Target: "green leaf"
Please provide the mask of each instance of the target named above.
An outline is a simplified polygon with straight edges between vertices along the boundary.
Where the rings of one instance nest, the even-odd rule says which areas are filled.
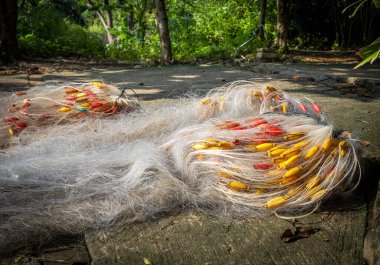
[[[345,8],[343,9],[342,14],[346,12],[349,8],[359,3],[360,2],[365,1],[367,0],[359,0],[349,5]]]
[[[379,49],[376,56],[372,59],[370,63],[371,63],[371,64],[375,62],[375,61],[380,55],[380,49]]]
[[[351,18],[355,16],[355,15],[363,4],[367,2],[367,0],[362,0],[364,1],[360,2],[360,4],[356,7],[354,11],[349,17]]]
[[[366,58],[353,68],[356,69],[362,66],[372,60],[375,60],[376,59],[378,54],[380,53],[376,52],[374,53],[368,57]]]
[[[356,65],[354,69],[356,69],[369,62],[373,63],[379,56],[380,54],[380,36],[379,38],[374,41],[374,42],[367,46],[362,48],[357,54],[363,58],[363,62],[362,60],[358,65]]]
[[[372,54],[380,49],[380,37],[379,37],[372,43],[367,46],[363,47],[358,53],[358,55],[362,57],[362,58],[366,58],[367,57],[371,54]]]
[[[362,61],[358,64],[356,65],[354,69],[356,69],[360,67],[369,62],[373,63],[380,55],[380,46],[378,49],[370,53],[365,56],[363,61]]]

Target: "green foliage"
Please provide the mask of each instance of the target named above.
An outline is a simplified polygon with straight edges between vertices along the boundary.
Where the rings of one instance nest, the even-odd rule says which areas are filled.
[[[360,50],[357,54],[364,59],[361,62],[356,65],[354,69],[356,69],[360,67],[369,62],[372,64],[375,61],[379,58],[380,58],[380,37],[374,41],[374,42],[369,45],[362,48]],[[356,6],[355,9],[351,15],[350,14],[350,18],[354,17],[356,14],[362,7],[367,1],[368,0],[358,0],[358,1],[351,4],[345,8],[342,12],[343,13],[353,6],[357,5]],[[380,0],[372,0],[372,1],[376,8],[380,9]]]
[[[358,64],[355,68],[355,69],[369,62],[373,63],[376,59],[380,57],[380,36],[379,38],[369,45],[361,49],[358,53],[363,59],[363,61]]]
[[[89,0],[35,0],[20,2],[18,31],[20,51],[24,54],[35,56],[71,56],[107,58],[132,62],[154,63],[160,59],[160,46],[155,21],[155,8],[153,0],[110,0],[108,6],[101,0],[91,0],[95,4],[89,9],[86,4]],[[276,1],[268,0],[265,25],[266,39],[261,41],[256,34],[258,27],[260,11],[260,0],[165,0],[169,21],[169,25],[174,61],[193,62],[197,59],[226,59],[245,54],[254,55],[256,48],[272,46],[276,33]],[[326,1],[316,0],[308,1],[294,0],[289,2],[289,47],[307,49],[332,49],[337,50],[348,47],[360,47],[373,41],[380,27],[376,22],[380,16],[380,12],[374,7],[380,0],[348,0]],[[110,32],[116,39],[116,43],[105,45],[106,31],[97,13],[107,11],[112,11],[113,27]],[[351,18],[347,13],[341,14],[345,6],[357,15]],[[373,60],[374,52],[369,55],[368,61]]]
[[[156,33],[151,36],[146,36],[143,44],[139,40],[138,35],[135,35],[113,31],[120,38],[115,43],[107,45],[106,52],[106,56],[111,59],[115,59],[122,60],[130,62],[136,62],[153,63],[159,59],[160,55],[160,48],[158,38],[158,34]]]
[[[326,1],[316,0],[308,1],[298,0],[288,1],[289,7],[289,46],[301,49],[307,49],[328,50],[332,48],[337,49],[349,49],[361,47],[373,41],[380,31],[380,25],[378,22],[380,18],[380,13],[370,1],[366,0],[346,0]],[[343,11],[348,10],[348,12]]]
[[[224,59],[233,57],[239,54],[253,53],[257,47],[266,47],[273,41],[275,34],[275,1],[268,1],[266,41],[261,41],[256,34],[259,16],[259,2],[252,0],[227,1],[211,0],[192,0],[188,1],[176,0],[167,0],[166,3],[173,54],[176,61],[193,61],[199,58],[214,59]],[[150,1],[143,0],[139,1],[127,1],[122,5],[113,5],[114,27],[110,32],[118,38],[115,43],[107,46],[106,53],[107,57],[129,61],[157,61],[160,57],[159,40],[155,23],[155,13],[154,6],[149,5]],[[129,13],[133,11],[135,23],[132,29],[127,22]],[[101,8],[100,4],[97,8]]]
[[[104,57],[105,49],[101,39],[82,29],[80,26],[70,24],[64,34],[53,39],[44,39],[34,34],[27,34],[19,37],[19,48],[22,53],[29,56],[39,56],[43,57],[56,56],[68,56],[89,57],[93,57],[97,58]]]
[[[240,53],[252,52],[256,47],[265,46],[269,43],[262,43],[254,32],[257,28],[259,16],[259,5],[257,1],[242,1],[194,0],[190,1],[170,0],[168,3],[168,8],[169,24],[173,47],[173,52],[177,60],[184,61],[191,60],[197,58],[214,58],[221,59],[230,58]],[[267,29],[268,42],[273,41],[274,32],[272,32],[273,27]],[[267,18],[270,20],[272,14],[269,12]]]
[[[48,5],[41,4],[31,9],[20,10],[18,27],[19,37],[19,48],[21,53],[30,56],[40,56],[44,57],[51,56],[69,56],[92,57],[103,57],[105,53],[105,46],[100,38],[77,24],[63,17],[62,13]]]
[[[343,13],[351,7],[356,5],[354,12],[349,16],[351,18],[355,16],[355,15],[362,6],[364,4],[368,1],[366,0],[360,0],[356,2],[351,4],[345,8],[342,12]]]
[[[116,42],[108,45],[103,44],[101,40],[105,34],[105,30],[94,10],[104,11],[103,1],[93,0],[94,6],[93,10],[84,10],[86,1],[82,0],[77,2],[78,7],[73,5],[73,10],[83,10],[82,15],[85,27],[76,24],[67,18],[63,19],[69,12],[67,3],[73,0],[59,0],[57,5],[53,5],[51,0],[40,0],[36,6],[23,9],[19,18],[19,41],[21,50],[24,54],[39,56],[75,56],[102,57],[133,62],[156,62],[160,57],[160,46],[155,21],[155,8],[152,1],[144,0],[129,0],[121,1],[111,0],[109,7],[112,11],[114,19],[114,26],[110,31],[116,38]],[[187,1],[173,0],[166,1],[173,52],[175,61],[193,61],[199,58],[214,59],[226,59],[242,54],[253,53],[257,47],[266,47],[273,41],[275,34],[275,1],[268,1],[266,33],[267,41],[260,40],[256,34],[259,16],[259,2],[255,0],[222,1],[214,0],[193,0]],[[132,11],[134,19],[133,25],[128,25],[128,17]]]
[[[32,34],[40,38],[45,39],[53,39],[61,35],[66,29],[66,26],[62,14],[50,6],[43,5],[39,5],[31,9],[21,9],[20,14],[18,18],[18,31],[19,35]]]
[[[133,5],[128,3],[124,6],[120,7],[119,13],[115,12],[118,18],[115,22],[114,28],[110,32],[117,37],[117,41],[115,43],[107,45],[106,54],[107,58],[123,60],[131,62],[155,63],[160,57],[160,50],[159,37],[155,25],[155,12],[148,12],[147,1],[142,1]],[[134,27],[130,30],[128,23],[129,12],[134,12],[135,22]]]

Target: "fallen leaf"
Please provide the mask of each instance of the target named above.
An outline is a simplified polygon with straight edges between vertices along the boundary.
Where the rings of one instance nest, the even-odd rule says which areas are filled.
[[[367,140],[363,140],[362,142],[361,140],[361,144],[365,147],[368,147],[370,144],[371,143]]]
[[[296,227],[296,229],[293,234],[292,229],[286,229],[282,235],[281,238],[283,241],[283,242],[288,243],[294,242],[300,239],[305,238],[306,238],[319,231],[321,230],[319,228],[305,227]]]
[[[292,231],[290,230],[292,229],[286,229],[282,235],[281,238],[285,243],[291,242],[291,241],[294,237],[294,235]]]
[[[311,81],[315,81],[316,80],[312,77],[305,76],[299,75],[292,75],[291,78],[297,80]]]
[[[28,75],[37,75],[42,74],[42,72],[39,67],[35,66],[30,68],[27,70]]]
[[[17,70],[7,69],[8,70],[4,70],[2,73],[6,75],[12,75],[17,73],[18,71]]]
[[[313,234],[320,231],[322,229],[317,228],[307,227],[296,227],[295,235],[300,236],[298,237],[306,238]]]

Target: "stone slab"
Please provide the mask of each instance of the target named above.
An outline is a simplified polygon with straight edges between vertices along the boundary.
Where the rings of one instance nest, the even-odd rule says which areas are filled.
[[[262,48],[258,48],[256,51],[256,58],[261,59],[269,59],[276,58],[278,57],[277,52],[275,49]]]

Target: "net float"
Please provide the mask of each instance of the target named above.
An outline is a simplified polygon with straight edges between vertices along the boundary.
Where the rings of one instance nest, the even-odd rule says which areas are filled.
[[[316,154],[319,150],[319,146],[317,145],[309,149],[304,157],[305,160],[307,160],[311,158],[316,155]]]
[[[89,103],[91,104],[91,108],[94,109],[99,108],[103,106],[103,104],[99,102],[92,102],[94,103]]]
[[[301,172],[302,168],[303,167],[297,167],[293,168],[285,172],[284,177],[285,178],[291,177],[296,175]]]
[[[91,85],[101,88],[106,88],[109,87],[105,84],[101,82],[95,81],[90,83],[92,84]]]
[[[74,96],[76,96],[76,98],[84,97],[88,94],[81,92],[79,93],[78,93]]]
[[[59,112],[64,112],[62,113],[67,112],[71,111],[71,108],[67,106],[63,106],[65,107],[61,107],[59,110]]]
[[[88,103],[85,103],[81,104],[81,107],[87,108],[91,106],[91,104],[87,102]]]
[[[14,128],[8,128],[8,132],[11,137],[15,135],[15,133],[13,129]]]
[[[81,96],[83,97],[79,97],[74,100],[79,103],[79,102],[83,102],[89,99],[85,96]]]
[[[273,166],[272,164],[264,163],[257,163],[252,166],[256,169],[266,170],[272,168]]]
[[[280,196],[278,197],[276,197],[268,201],[264,207],[267,208],[276,208],[282,205],[286,200],[284,197]]]
[[[71,87],[69,88],[64,92],[67,94],[74,94],[79,93],[79,90],[75,88]]]
[[[235,181],[230,181],[228,184],[230,188],[234,188],[240,190],[248,190],[249,188],[249,186],[243,183]]]
[[[16,117],[6,117],[2,119],[6,122],[14,122],[18,120],[20,120]]]
[[[16,120],[15,123],[14,123],[17,128],[22,129],[26,128],[27,126],[28,125],[24,122],[20,120]]]
[[[22,106],[21,109],[25,109],[29,107],[30,107],[30,103],[29,102],[25,102]]]
[[[306,105],[303,103],[299,103],[299,108],[300,108],[302,112],[306,113],[307,111]]]

